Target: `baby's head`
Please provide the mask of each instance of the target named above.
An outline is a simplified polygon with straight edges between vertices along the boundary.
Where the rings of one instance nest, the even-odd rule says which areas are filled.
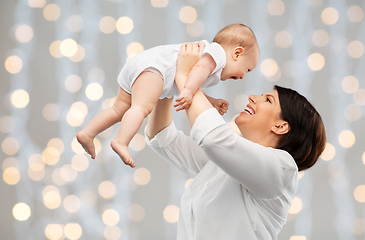
[[[242,24],[232,24],[222,29],[215,37],[213,41],[220,44],[224,49],[226,53],[226,65],[222,71],[221,80],[232,79],[242,79],[246,73],[251,71],[255,68],[258,63],[259,57],[259,49],[257,41],[255,36],[252,30],[248,27]]]

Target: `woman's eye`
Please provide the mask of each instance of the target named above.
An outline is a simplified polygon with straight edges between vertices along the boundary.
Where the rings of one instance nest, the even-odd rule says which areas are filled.
[[[266,99],[270,104],[271,102],[269,98]]]

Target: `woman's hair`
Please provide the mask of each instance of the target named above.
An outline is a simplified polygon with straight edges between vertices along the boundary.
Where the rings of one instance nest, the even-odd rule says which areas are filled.
[[[288,122],[290,127],[290,131],[281,137],[276,148],[284,150],[291,154],[297,164],[299,172],[300,171],[307,169],[313,166],[325,148],[326,138],[324,125],[320,115],[304,96],[293,90],[275,85],[274,89],[276,89],[278,93],[281,109],[281,115],[282,119]]]

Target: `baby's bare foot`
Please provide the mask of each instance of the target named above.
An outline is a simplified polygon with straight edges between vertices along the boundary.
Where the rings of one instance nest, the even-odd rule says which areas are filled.
[[[126,165],[128,165],[132,167],[133,168],[135,167],[134,162],[132,159],[130,154],[128,150],[128,146],[121,144],[118,140],[114,139],[111,142],[111,146],[114,151],[116,152]]]
[[[80,131],[76,136],[78,141],[82,146],[87,153],[90,154],[92,159],[95,159],[95,147],[93,142],[93,138],[92,138],[84,132]]]

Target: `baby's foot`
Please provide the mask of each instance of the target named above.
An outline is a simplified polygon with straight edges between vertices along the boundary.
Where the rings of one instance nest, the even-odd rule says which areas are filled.
[[[84,132],[80,131],[76,136],[78,141],[82,146],[86,152],[86,153],[90,154],[92,159],[95,159],[95,147],[93,142],[93,138],[92,138]]]
[[[124,162],[125,164],[130,166],[133,168],[135,167],[134,162],[132,159],[130,154],[128,150],[128,146],[121,144],[118,140],[114,139],[111,142],[111,146],[112,148],[119,156]]]

